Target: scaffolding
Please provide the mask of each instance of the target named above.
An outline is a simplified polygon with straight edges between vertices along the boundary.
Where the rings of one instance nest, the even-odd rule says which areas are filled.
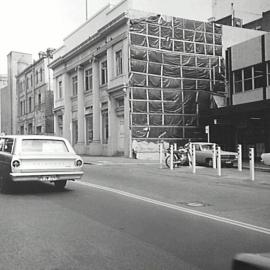
[[[224,62],[222,56],[222,26],[211,23],[158,15],[134,17],[129,20],[129,75],[131,127],[132,139],[138,141],[158,142],[160,134],[165,133],[164,138],[169,141],[176,141],[180,146],[189,141],[204,140],[205,136],[199,126],[198,116],[200,112],[208,109],[215,100],[214,96],[225,98],[224,71]]]

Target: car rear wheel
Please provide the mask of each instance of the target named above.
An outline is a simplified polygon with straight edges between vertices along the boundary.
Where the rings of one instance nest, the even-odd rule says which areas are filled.
[[[59,190],[63,190],[65,188],[67,181],[68,180],[58,180],[60,181],[55,181],[54,184],[56,189]]]

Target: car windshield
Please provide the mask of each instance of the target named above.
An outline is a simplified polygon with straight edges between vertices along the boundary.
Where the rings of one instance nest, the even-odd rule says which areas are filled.
[[[201,147],[202,151],[213,150],[213,144],[205,144],[201,145]]]
[[[38,153],[64,153],[68,152],[68,149],[64,141],[59,140],[39,139],[23,139],[22,142],[22,152],[25,153],[29,153],[33,152]]]

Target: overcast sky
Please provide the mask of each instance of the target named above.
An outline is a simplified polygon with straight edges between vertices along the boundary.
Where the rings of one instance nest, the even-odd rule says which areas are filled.
[[[33,55],[33,59],[37,59],[38,52],[46,49],[50,47],[57,48],[63,44],[63,39],[85,21],[85,4],[86,0],[0,0],[0,20],[1,30],[0,51],[0,74],[7,74],[6,56],[11,51],[15,51],[29,53]],[[199,14],[190,14],[189,10],[185,17],[190,18],[206,19],[210,17],[210,4],[211,0],[200,0],[202,7]],[[88,17],[95,13],[107,4],[110,0],[88,0]],[[188,0],[178,0],[184,3],[183,8],[188,7],[192,1]],[[164,0],[168,5],[171,0]]]

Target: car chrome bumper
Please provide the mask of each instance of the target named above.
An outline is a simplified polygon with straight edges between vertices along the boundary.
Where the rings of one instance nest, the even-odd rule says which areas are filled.
[[[76,180],[81,178],[83,174],[83,172],[79,172],[81,171],[77,172],[52,172],[32,173],[10,173],[10,174],[12,181],[43,181],[44,177],[48,176],[48,182],[52,181],[67,180]],[[50,180],[50,177],[54,178],[52,179],[54,180]]]

